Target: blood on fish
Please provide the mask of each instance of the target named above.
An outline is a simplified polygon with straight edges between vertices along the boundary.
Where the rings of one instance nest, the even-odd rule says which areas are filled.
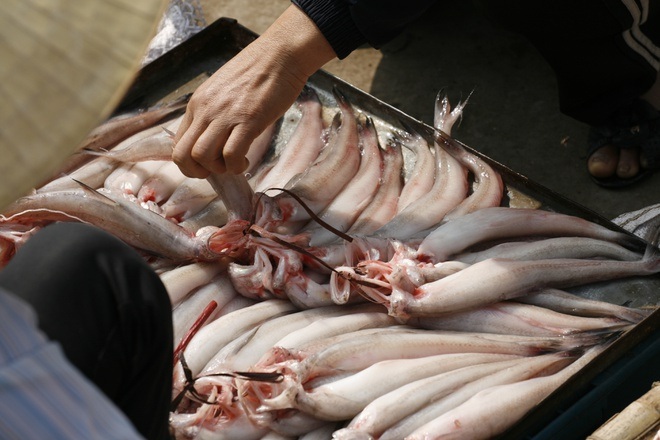
[[[175,365],[179,360],[180,355],[185,349],[192,338],[199,330],[205,323],[218,305],[216,301],[211,301],[202,312],[198,318],[193,324],[174,351],[173,355]]]

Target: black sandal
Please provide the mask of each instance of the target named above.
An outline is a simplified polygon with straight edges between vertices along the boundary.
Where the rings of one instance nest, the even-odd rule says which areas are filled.
[[[618,112],[611,120],[609,124],[591,128],[588,137],[587,157],[589,158],[595,151],[606,145],[612,145],[621,149],[640,147],[640,170],[638,174],[630,178],[621,178],[615,175],[605,178],[591,177],[594,182],[600,186],[608,188],[620,188],[629,186],[643,180],[660,168],[660,113],[646,101],[638,99],[625,109]]]

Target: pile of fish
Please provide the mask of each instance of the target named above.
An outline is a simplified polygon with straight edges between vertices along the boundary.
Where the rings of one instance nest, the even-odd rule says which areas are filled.
[[[574,216],[542,210],[507,206],[502,178],[490,165],[462,147],[449,134],[463,107],[451,108],[445,97],[436,99],[435,133],[432,140],[403,123],[403,130],[356,109],[338,89],[326,93],[308,86],[286,115],[252,143],[246,175],[215,175],[205,179],[186,178],[171,160],[172,139],[186,101],[112,119],[97,129],[59,175],[8,207],[0,218],[0,262],[6,263],[22,243],[43,226],[56,221],[83,221],[103,228],[135,247],[161,276],[172,301],[175,336],[171,426],[177,438],[325,438],[348,439],[488,438],[503,432],[607,347],[612,340],[644,319],[650,312],[580,297],[563,289],[620,278],[646,276],[660,272],[660,258],[627,235]]]

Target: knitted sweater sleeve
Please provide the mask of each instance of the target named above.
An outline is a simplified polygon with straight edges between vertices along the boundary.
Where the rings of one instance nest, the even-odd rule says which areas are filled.
[[[293,0],[291,1],[313,20],[330,44],[339,58],[343,59],[360,46],[366,43],[375,48],[379,48],[404,30],[406,26],[421,16],[437,0]]]

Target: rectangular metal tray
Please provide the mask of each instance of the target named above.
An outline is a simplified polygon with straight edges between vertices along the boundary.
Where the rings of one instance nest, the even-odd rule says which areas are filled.
[[[652,367],[658,359],[658,338],[660,325],[660,309],[651,315],[613,343],[607,350],[540,404],[502,437],[509,439],[534,438],[553,438],[551,433],[562,432],[561,438],[583,438],[605,421],[592,417],[587,421],[580,409],[595,395],[621,399],[621,382],[603,379],[610,377],[626,377],[624,388],[633,393],[638,389],[641,396],[649,386],[644,379],[651,374],[651,380],[660,380],[660,371]],[[192,91],[228,60],[256,38],[256,34],[229,18],[221,18],[194,36],[142,68],[136,77],[132,86],[115,112],[117,114],[169,101]],[[512,203],[521,195],[532,200],[539,208],[578,216],[616,230],[623,230],[598,214],[550,190],[469,147],[464,145],[466,149],[483,158],[501,173],[509,196],[504,203]],[[397,127],[402,120],[431,140],[433,131],[431,127],[324,71],[320,71],[311,77],[309,83],[317,90],[329,92],[336,85],[357,109]],[[638,307],[660,305],[660,276],[604,283],[573,292],[588,297]],[[637,238],[640,250],[645,248],[646,243]],[[630,401],[621,401],[622,408]],[[603,406],[601,412],[608,411]],[[569,432],[563,429],[570,426]]]

